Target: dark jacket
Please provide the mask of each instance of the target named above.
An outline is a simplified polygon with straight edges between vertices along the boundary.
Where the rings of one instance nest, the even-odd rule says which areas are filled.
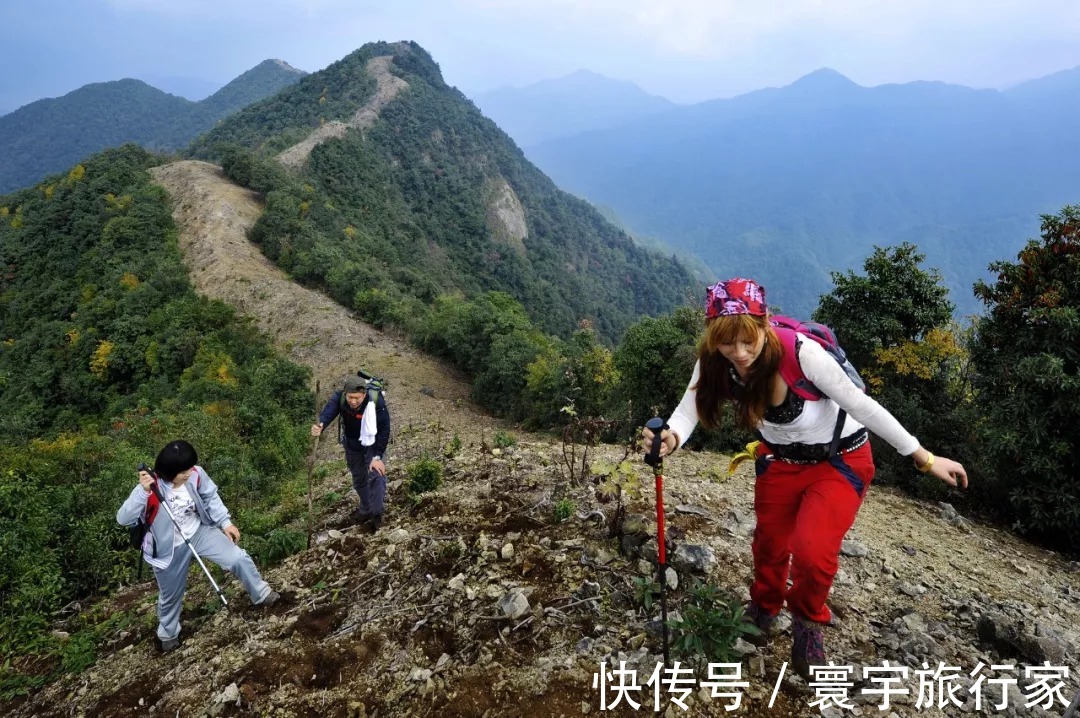
[[[357,410],[353,411],[343,399],[341,391],[337,391],[332,395],[319,416],[319,421],[325,429],[332,421],[340,415],[342,431],[349,448],[357,451],[366,449],[360,443],[361,420],[371,397],[366,397]],[[375,406],[377,427],[376,436],[372,449],[375,455],[384,455],[389,441],[390,433],[390,416],[383,393],[379,391]]]

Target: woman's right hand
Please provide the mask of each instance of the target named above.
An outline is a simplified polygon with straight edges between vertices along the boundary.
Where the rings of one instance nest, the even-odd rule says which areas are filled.
[[[319,437],[323,429],[322,424],[317,422],[313,424],[311,428],[311,432],[310,432],[313,437]]]
[[[968,480],[967,473],[962,464],[953,460],[943,457],[938,456],[931,467],[929,473],[948,485],[956,488],[965,489],[968,487]]]
[[[662,458],[674,452],[678,445],[678,436],[668,429],[663,429],[661,435],[660,457]],[[643,429],[642,435],[645,451],[648,453],[651,449],[654,437],[654,432],[647,427]]]
[[[145,471],[138,472],[139,483],[146,493],[150,494],[153,481],[151,474]]]

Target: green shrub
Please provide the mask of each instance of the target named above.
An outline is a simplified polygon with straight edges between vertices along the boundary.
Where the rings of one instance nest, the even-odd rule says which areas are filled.
[[[416,495],[438,489],[442,482],[443,474],[443,465],[430,457],[425,456],[419,460],[408,465],[407,472],[409,493]]]
[[[275,564],[304,549],[307,544],[307,536],[305,532],[282,528],[271,530],[260,543],[257,550],[260,561],[263,565],[270,565]]]
[[[567,498],[563,498],[555,503],[553,511],[553,519],[555,523],[560,523],[567,520],[574,515],[576,508],[575,502]]]
[[[501,430],[495,432],[493,439],[493,444],[495,448],[504,449],[515,445],[516,441],[515,437],[509,433]]]
[[[987,306],[987,315],[977,322],[971,355],[976,368],[976,397],[982,421],[978,427],[980,463],[988,475],[973,482],[972,489],[984,493],[986,502],[1017,528],[1066,551],[1080,551],[1080,493],[1076,479],[1080,472],[1080,341],[1080,205],[1066,207],[1057,215],[1043,215],[1040,240],[1029,241],[1014,262],[996,262],[989,267],[998,279],[992,284],[977,282],[975,293]]]
[[[689,660],[697,662],[699,666],[714,662],[733,662],[738,658],[732,650],[737,639],[744,635],[756,635],[760,633],[759,629],[744,618],[743,605],[736,599],[724,597],[714,585],[703,585],[693,591],[689,601],[681,610],[681,619],[670,624],[675,634],[673,648]]]
[[[71,636],[63,645],[60,653],[61,657],[61,665],[64,671],[71,673],[79,673],[85,670],[96,662],[96,640],[92,631],[84,631]]]
[[[459,454],[462,448],[462,441],[459,435],[455,433],[450,441],[444,448],[443,453],[446,458],[454,458]]]
[[[651,612],[655,600],[660,596],[661,588],[658,582],[651,577],[639,577],[634,580],[634,589],[636,602],[643,607],[646,612]]]

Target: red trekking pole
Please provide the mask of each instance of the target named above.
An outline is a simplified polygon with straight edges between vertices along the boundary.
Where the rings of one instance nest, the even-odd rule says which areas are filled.
[[[646,427],[653,432],[652,446],[644,458],[645,463],[653,467],[655,482],[657,518],[658,563],[659,581],[661,592],[661,609],[664,665],[666,669],[669,665],[669,644],[667,618],[666,593],[666,546],[663,497],[663,461],[660,455],[660,451],[662,444],[662,431],[668,427],[661,417],[654,417],[647,422]]]

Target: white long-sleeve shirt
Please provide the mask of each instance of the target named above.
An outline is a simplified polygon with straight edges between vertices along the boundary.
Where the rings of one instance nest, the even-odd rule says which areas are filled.
[[[763,421],[758,428],[765,442],[773,446],[799,443],[806,444],[827,444],[831,442],[840,407],[847,411],[847,415],[841,435],[846,437],[865,427],[891,445],[902,455],[909,455],[918,449],[920,443],[885,408],[853,384],[836,360],[814,341],[800,341],[798,345],[798,359],[805,376],[826,396],[816,401],[805,400],[801,413],[791,422],[782,424]],[[696,405],[696,392],[694,388],[700,378],[700,362],[696,362],[689,384],[678,406],[668,421],[670,429],[677,434],[680,448],[686,442],[699,420]]]

